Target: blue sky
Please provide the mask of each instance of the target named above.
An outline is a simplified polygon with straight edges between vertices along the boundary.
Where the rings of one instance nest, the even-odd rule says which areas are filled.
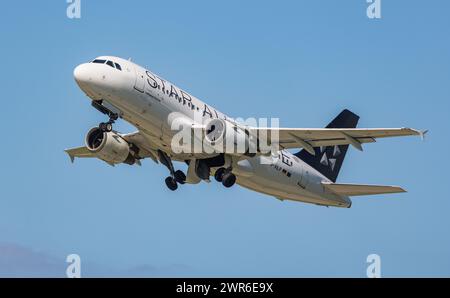
[[[3,132],[0,175],[0,276],[65,276],[65,256],[76,252],[82,259],[82,276],[366,276],[366,256],[376,252],[382,259],[382,276],[450,276],[450,240],[448,236],[450,203],[448,170],[450,163],[445,151],[450,145],[448,136],[450,109],[450,25],[448,1],[382,1],[382,20],[371,20],[366,18],[366,0],[338,1],[93,1],[82,0],[81,20],[66,18],[66,1],[48,1],[10,2],[3,4],[0,22],[2,69],[0,73],[3,112],[0,121]],[[236,117],[279,117],[282,127],[322,127],[345,107],[360,115],[360,127],[411,127],[431,130],[424,143],[418,138],[386,139],[364,147],[364,152],[349,150],[338,181],[346,182],[401,185],[410,191],[406,194],[355,198],[352,209],[327,208],[292,202],[284,202],[238,187],[227,189],[216,183],[180,187],[177,192],[170,192],[163,183],[168,170],[148,160],[141,167],[119,166],[112,168],[98,160],[79,160],[72,166],[63,149],[81,145],[88,129],[104,119],[90,104],[73,80],[73,67],[100,55],[115,55],[133,59],[229,115]],[[134,128],[120,121],[115,127],[129,133]]]

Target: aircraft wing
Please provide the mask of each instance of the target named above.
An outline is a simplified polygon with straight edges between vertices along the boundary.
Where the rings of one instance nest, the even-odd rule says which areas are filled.
[[[155,163],[158,163],[157,151],[156,147],[152,144],[150,139],[143,134],[143,133],[139,131],[135,131],[137,132],[121,135],[126,141],[135,145],[139,148],[139,156],[142,158],[150,157]]]
[[[148,140],[141,132],[137,131],[137,132],[126,134],[121,135],[121,137],[130,143],[134,144],[139,150],[139,157],[144,158],[149,157],[157,163],[158,163],[157,153],[152,147]],[[64,150],[69,156],[72,162],[74,162],[75,158],[90,158],[99,157],[94,153],[92,153],[86,146],[80,146],[82,147],[77,147]]]
[[[81,158],[93,158],[95,157],[100,158],[86,148],[88,147],[83,146],[82,147],[78,147],[69,149],[66,149],[65,151],[69,156],[70,158],[72,163],[73,163],[76,157]],[[115,165],[105,160],[102,161],[104,161],[110,165],[114,167]]]
[[[361,144],[375,142],[378,138],[420,135],[422,138],[427,131],[421,131],[409,128],[325,128],[250,128],[250,133],[257,135],[260,140],[261,136],[267,136],[268,144],[272,143],[271,139],[278,134],[280,147],[287,149],[292,148],[303,148],[314,155],[314,147],[341,145],[347,145],[349,144],[362,151]]]
[[[326,190],[335,193],[339,195],[350,196],[355,196],[370,195],[381,194],[396,193],[407,192],[403,188],[396,186],[372,185],[350,184],[346,184],[326,182],[322,182],[322,184]]]
[[[96,157],[95,154],[91,153],[84,145],[83,147],[79,147],[68,149],[65,150],[65,151],[69,156],[73,164],[75,157],[84,158],[89,158]]]

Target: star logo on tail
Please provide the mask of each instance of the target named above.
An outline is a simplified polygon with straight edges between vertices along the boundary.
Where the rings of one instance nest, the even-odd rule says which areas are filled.
[[[328,158],[327,154],[326,152],[329,147],[325,147],[321,146],[320,149],[321,154],[323,151],[322,159],[321,157],[320,163],[325,166],[330,166],[332,171],[333,171],[336,163],[336,158],[334,158],[338,156],[342,153],[341,152],[338,145],[335,145],[333,148],[332,158]]]

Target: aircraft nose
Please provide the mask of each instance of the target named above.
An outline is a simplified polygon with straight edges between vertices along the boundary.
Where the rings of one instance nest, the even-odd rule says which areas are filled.
[[[88,68],[86,64],[80,64],[82,65],[78,65],[74,70],[74,75],[75,81],[79,84],[84,84],[90,81],[90,77]]]

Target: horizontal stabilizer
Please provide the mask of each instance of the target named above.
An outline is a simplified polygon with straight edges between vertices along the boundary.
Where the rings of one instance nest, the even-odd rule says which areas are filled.
[[[338,195],[351,196],[373,195],[380,194],[396,193],[407,192],[403,188],[396,186],[372,185],[350,184],[345,184],[326,182],[322,182],[322,184],[326,190],[338,194]]]

